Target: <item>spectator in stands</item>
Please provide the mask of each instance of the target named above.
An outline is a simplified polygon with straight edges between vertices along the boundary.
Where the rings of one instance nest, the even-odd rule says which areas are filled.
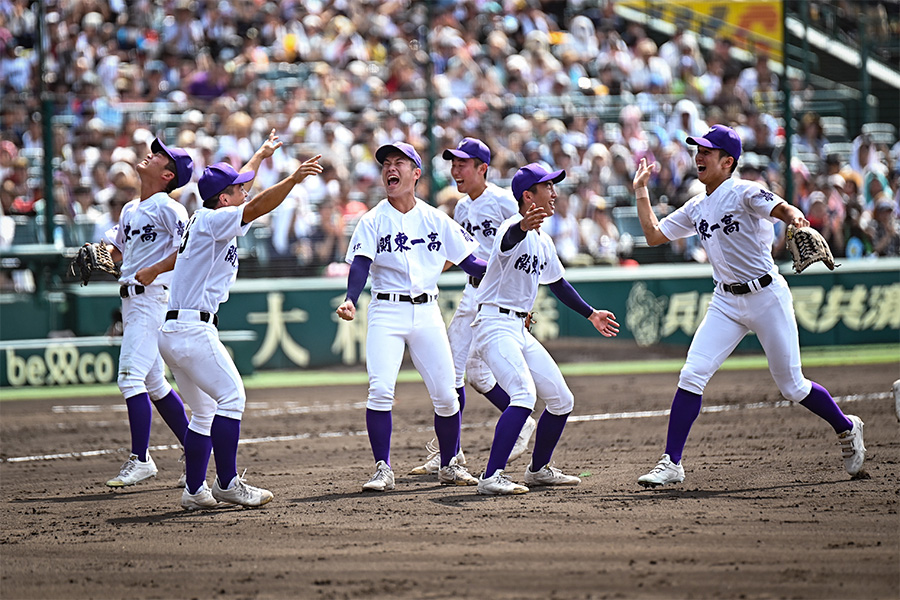
[[[811,111],[803,114],[797,133],[793,136],[793,143],[795,150],[799,153],[808,153],[816,156],[823,161],[827,158],[825,150],[828,140],[825,136],[820,116],[816,113]]]
[[[879,256],[900,256],[900,226],[895,215],[896,207],[892,200],[883,196],[876,203],[873,217],[869,226],[873,252]]]
[[[595,264],[612,265],[617,264],[617,251],[619,239],[619,232],[612,218],[611,209],[603,198],[597,195],[592,195],[586,201],[587,207],[586,216],[579,220],[579,227],[581,239],[581,247],[592,257]],[[591,192],[585,190],[585,195]]]

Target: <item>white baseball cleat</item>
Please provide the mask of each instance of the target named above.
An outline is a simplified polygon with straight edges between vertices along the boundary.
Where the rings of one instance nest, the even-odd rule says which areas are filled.
[[[537,423],[535,419],[529,416],[523,426],[507,461],[509,463],[522,456],[528,449],[528,445],[537,427]]]
[[[105,482],[108,487],[123,487],[133,485],[140,482],[157,475],[158,470],[152,458],[148,453],[146,462],[139,461],[137,455],[131,454],[129,458],[122,466],[118,475],[114,478]]]
[[[677,463],[673,463],[668,454],[663,454],[660,460],[652,470],[638,479],[638,483],[645,487],[656,487],[669,484],[680,483],[684,481],[685,475],[681,462]]]
[[[501,470],[496,470],[492,476],[487,478],[483,476],[479,479],[477,486],[477,493],[484,495],[515,495],[527,493],[529,488],[511,481]]]
[[[445,467],[441,467],[438,473],[439,481],[441,485],[448,485],[469,486],[478,484],[478,479],[471,475],[464,466],[456,464],[452,464]]]
[[[858,475],[863,465],[865,458],[866,449],[864,445],[863,432],[864,423],[859,417],[852,415],[846,415],[853,425],[851,429],[843,432],[838,436],[845,468],[848,473],[852,476]]]
[[[395,488],[395,483],[394,474],[392,470],[385,461],[378,461],[376,464],[376,471],[369,481],[362,486],[363,491],[381,491],[390,490]]]
[[[435,439],[425,444],[428,455],[424,464],[414,468],[408,474],[413,475],[417,475],[437,473],[440,469],[440,450]],[[461,465],[466,465],[466,458],[461,448],[456,456],[451,459],[450,465],[458,464]]]
[[[219,502],[214,497],[207,483],[204,481],[201,487],[196,494],[191,494],[185,486],[181,500],[181,507],[189,511],[215,508],[219,506]]]
[[[563,473],[557,468],[547,465],[535,472],[531,472],[531,463],[525,470],[524,480],[526,485],[531,486],[552,486],[567,485],[571,486],[578,485],[581,481],[580,477],[567,475]]]
[[[217,476],[212,489],[212,496],[218,501],[223,503],[239,505],[249,507],[259,507],[271,501],[274,497],[271,491],[265,489],[252,486],[246,483],[242,475],[233,477],[231,482],[231,486],[223,489]]]

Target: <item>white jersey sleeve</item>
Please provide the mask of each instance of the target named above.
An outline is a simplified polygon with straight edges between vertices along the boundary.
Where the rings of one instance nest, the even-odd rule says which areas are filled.
[[[249,230],[250,224],[242,224],[243,206],[214,209],[200,208],[191,218],[182,237],[174,270],[168,309],[190,309],[216,313],[221,303],[227,300],[230,288],[236,278],[239,265],[236,238]]]
[[[134,200],[126,204],[122,211],[114,245],[122,252],[123,257],[119,282],[123,284],[137,284],[136,273],[142,269],[154,265],[167,258],[178,248],[187,218],[186,209],[167,194],[160,192],[142,200]],[[168,285],[171,280],[171,271],[159,275],[152,285]]]
[[[454,217],[479,244],[478,248],[475,253],[477,257],[485,261],[489,258],[492,246],[500,225],[508,219],[518,213],[518,206],[510,192],[494,184],[488,183],[484,192],[474,200],[466,198],[461,211],[457,211]]]

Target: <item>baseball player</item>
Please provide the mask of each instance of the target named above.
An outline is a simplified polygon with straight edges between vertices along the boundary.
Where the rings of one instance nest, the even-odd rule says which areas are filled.
[[[509,393],[510,401],[497,423],[487,466],[477,485],[477,493],[489,495],[521,494],[529,491],[528,487],[512,482],[503,472],[521,429],[535,407],[537,396],[547,405],[537,424],[533,454],[524,476],[526,485],[577,485],[581,479],[563,473],[550,465],[550,460],[574,405],[574,399],[557,365],[548,352],[528,331],[525,322],[537,296],[539,284],[546,284],[561,302],[589,320],[602,335],[613,338],[618,332],[618,324],[610,311],[592,309],[564,277],[564,270],[551,237],[541,229],[541,222],[553,215],[557,196],[555,185],[566,177],[565,170],[549,172],[536,162],[519,169],[513,177],[511,187],[520,212],[502,224],[493,243],[486,272],[476,294],[477,316],[472,326],[474,330],[473,343],[476,355],[486,363],[502,388]]]
[[[350,269],[346,299],[336,310],[339,317],[349,321],[355,317],[357,301],[371,270],[372,278],[372,300],[368,309],[366,350],[369,385],[366,416],[367,430],[376,465],[376,472],[363,486],[363,491],[385,491],[395,487],[390,460],[390,446],[392,430],[392,409],[396,381],[406,345],[418,371],[422,376],[434,407],[434,425],[440,451],[439,482],[446,485],[474,485],[478,482],[462,465],[452,460],[457,454],[461,426],[460,403],[454,385],[453,360],[445,326],[437,302],[437,280],[448,262],[457,264],[471,276],[482,277],[485,264],[473,255],[478,245],[465,230],[448,216],[415,197],[415,187],[421,175],[421,160],[414,147],[402,141],[381,146],[376,152],[376,160],[382,165],[382,180],[387,197],[361,217],[352,236],[347,254]]]
[[[715,125],[702,137],[687,137],[687,143],[698,147],[695,159],[699,178],[707,189],[659,222],[651,209],[647,184],[653,167],[642,159],[633,180],[640,222],[648,243],[654,246],[673,240],[698,235],[713,268],[715,288],[707,313],[694,335],[671,407],[665,452],[655,468],[638,479],[639,484],[650,487],[682,482],[685,476],[681,459],[690,428],[700,412],[703,392],[709,380],[748,332],[755,331],[768,359],[770,372],[784,397],[805,407],[828,422],[839,436],[846,471],[853,476],[859,473],[864,463],[863,421],[854,415],[845,415],[822,386],[805,378],[801,369],[798,333],[790,290],[774,263],[771,253],[773,223],[779,220],[799,228],[810,225],[802,212],[755,182],[748,182],[732,176],[742,149],[740,137],[729,127]]]
[[[457,202],[453,219],[465,228],[478,243],[474,256],[487,261],[499,225],[519,211],[510,192],[486,180],[491,153],[486,144],[479,140],[468,137],[461,140],[455,149],[448,149],[443,152],[443,159],[451,161],[451,175],[456,183],[458,191],[466,195]],[[466,381],[502,412],[509,404],[509,397],[496,381],[488,368],[472,354],[472,323],[476,316],[475,296],[480,280],[470,275],[462,297],[448,328],[448,337],[453,357],[456,380],[455,384],[460,403],[460,413],[465,409],[465,385]],[[523,454],[536,427],[536,421],[530,415],[524,425],[509,459],[514,460]],[[430,452],[426,462],[412,470],[410,474],[434,473],[438,470],[440,458],[438,449],[432,444],[427,446]],[[466,463],[464,454],[460,448],[455,458],[461,465]]]
[[[216,163],[206,168],[197,185],[204,205],[190,219],[182,237],[172,279],[172,288],[164,323],[159,332],[159,347],[192,411],[191,420],[184,438],[186,483],[180,500],[185,510],[215,508],[219,502],[252,507],[264,505],[273,499],[271,491],[249,485],[237,474],[236,457],[246,396],[242,381],[232,359],[218,337],[216,313],[220,304],[226,300],[237,275],[238,263],[236,236],[245,235],[253,221],[275,209],[293,188],[307,177],[322,172],[316,156],[304,162],[289,176],[246,202],[247,192],[244,186],[253,180],[255,173],[247,164],[240,173],[226,163]],[[214,451],[217,477],[211,490],[205,480],[211,451]],[[276,148],[282,144],[272,132],[267,142]]]
[[[105,483],[111,487],[129,486],[155,476],[158,470],[148,451],[152,417],[151,402],[182,445],[188,422],[182,400],[165,379],[163,362],[156,343],[157,330],[163,322],[171,279],[170,270],[187,217],[187,210],[168,194],[191,181],[194,164],[185,150],[167,147],[160,139],[154,139],[150,152],[136,167],[140,180],[140,196],[123,206],[119,224],[104,235],[100,243],[111,244],[113,260],[122,260],[119,294],[122,299],[123,334],[121,343],[117,384],[126,401],[131,434],[131,454],[116,476]]]

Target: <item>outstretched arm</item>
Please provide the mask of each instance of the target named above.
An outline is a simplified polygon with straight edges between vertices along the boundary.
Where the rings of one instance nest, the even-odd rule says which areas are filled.
[[[787,224],[791,224],[798,228],[809,226],[809,222],[798,208],[790,205],[786,202],[781,202],[772,209],[770,215],[782,221]]]
[[[647,164],[646,158],[642,158],[633,180],[633,185],[636,197],[636,202],[640,223],[647,242],[651,246],[655,246],[671,241],[660,231],[658,220],[651,207],[649,193],[647,186],[650,176],[655,167],[655,163],[651,165]]]
[[[562,278],[548,286],[553,294],[568,307],[590,320],[596,330],[606,337],[615,337],[618,332],[619,325],[615,320],[614,314],[610,311],[594,309],[584,301],[578,293],[566,279]]]
[[[307,176],[320,174],[324,170],[318,162],[322,155],[318,155],[305,161],[289,176],[272,186],[262,191],[244,205],[242,222],[246,224],[270,212],[280,205],[296,184],[301,183]]]

